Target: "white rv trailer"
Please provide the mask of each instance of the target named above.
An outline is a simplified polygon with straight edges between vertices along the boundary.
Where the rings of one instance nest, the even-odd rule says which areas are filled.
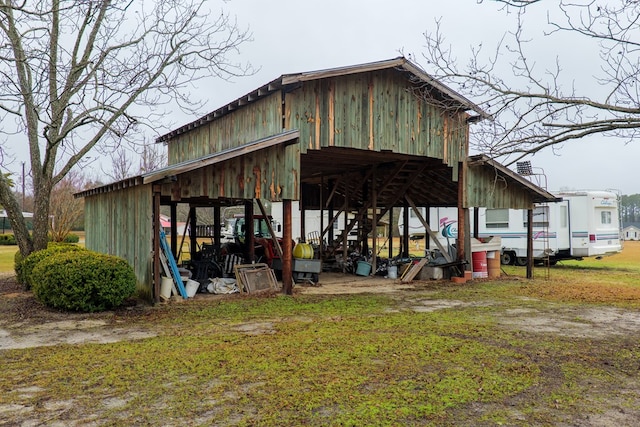
[[[298,201],[292,201],[291,207],[292,215],[292,237],[294,241],[298,242],[303,240],[307,241],[311,232],[321,233],[321,216],[319,210],[309,210],[305,211],[305,231],[308,236],[301,236],[300,234],[302,211],[300,210]],[[345,227],[345,222],[348,224],[353,219],[353,214],[348,213],[346,222],[343,214],[339,215],[337,219],[332,225],[334,235],[336,238],[341,234]],[[271,214],[274,219],[282,224],[283,222],[283,204],[280,202],[275,202],[271,204]],[[347,237],[349,241],[357,240],[357,223],[349,233]],[[330,219],[327,211],[324,211],[324,217],[322,223],[325,228],[328,226]],[[282,233],[276,233],[280,238]]]
[[[561,201],[550,203],[536,204],[533,210],[533,256],[535,261],[553,264],[560,260],[610,255],[622,251],[622,245],[619,215],[619,201],[616,193],[608,191],[567,191],[565,192],[553,192]],[[498,235],[502,241],[502,264],[526,265],[527,243],[527,210],[479,208],[478,223],[479,239]],[[429,212],[429,224],[433,231],[437,230],[439,238],[444,245],[457,236],[457,208],[431,208]],[[409,235],[425,234],[424,228],[415,214],[410,213],[409,224]],[[474,209],[470,209],[470,232],[473,233]],[[402,215],[399,226],[400,234],[403,234]],[[423,208],[422,215],[427,212]]]

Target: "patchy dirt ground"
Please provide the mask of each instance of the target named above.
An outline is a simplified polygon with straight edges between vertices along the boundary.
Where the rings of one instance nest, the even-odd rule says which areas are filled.
[[[138,315],[149,308],[132,302],[126,306],[114,312],[88,314],[63,312],[47,308],[35,300],[31,292],[25,292],[12,275],[5,275],[0,278],[0,350],[28,348],[43,346],[49,346],[65,343],[69,344],[82,343],[107,343],[125,340],[148,338],[156,334],[150,331],[136,330],[125,326],[127,316]]]
[[[37,302],[29,292],[24,292],[11,275],[0,278],[0,350],[47,346],[63,343],[105,343],[146,338],[156,335],[152,331],[134,330],[124,325],[128,316],[138,315],[151,308],[143,304],[133,302],[114,312],[86,314],[62,312],[48,308]],[[499,320],[505,327],[531,332],[544,333],[580,338],[603,338],[640,332],[640,312],[624,310],[612,307],[555,307],[551,303],[545,311],[527,308],[507,309]],[[323,273],[321,283],[316,286],[295,286],[298,293],[328,295],[366,293],[397,293],[428,288],[429,283],[416,281],[409,283],[377,276],[365,277],[332,273]],[[415,299],[405,295],[402,299],[404,307],[419,312],[431,311],[459,306],[468,306],[474,303],[453,300]],[[214,295],[197,294],[196,298],[220,298]],[[247,326],[248,330],[253,330],[252,326]]]
[[[154,331],[133,329],[126,323],[129,316],[145,316],[152,308],[134,301],[115,312],[89,314],[69,313],[48,309],[37,302],[30,293],[23,291],[11,276],[0,277],[0,350],[48,346],[64,343],[106,343],[147,338],[155,335]],[[530,299],[517,296],[523,301],[522,307],[504,309],[497,321],[502,327],[514,330],[579,339],[587,337],[605,347],[609,339],[625,337],[634,342],[640,340],[640,312],[607,306],[585,306],[548,303],[531,308]],[[480,307],[495,304],[485,301],[480,303],[451,299],[433,298],[438,287],[430,283],[415,281],[408,284],[393,279],[322,273],[320,286],[296,286],[294,291],[306,294],[347,294],[367,292],[397,295],[400,302],[399,308],[422,312],[440,310],[455,307]],[[640,385],[637,380],[640,369],[640,362],[634,361],[623,374],[616,372],[615,383],[625,385],[610,390],[606,380],[583,386],[595,390],[593,395],[585,395],[584,400],[561,426],[611,427],[640,425]],[[237,326],[237,330],[250,334],[272,333],[273,325],[268,323],[255,323]],[[478,417],[493,409],[491,405],[478,402],[471,409]],[[546,388],[544,383],[530,390],[528,398],[533,399]],[[523,414],[511,413],[506,408],[508,417],[517,421]],[[195,298],[219,298],[218,296],[199,294]],[[589,415],[580,412],[579,407],[590,408]],[[553,381],[553,373],[549,373],[544,381]],[[11,408],[0,408],[0,419],[3,411],[12,412]],[[594,358],[598,359],[598,352],[594,349]],[[473,415],[465,414],[466,419]]]

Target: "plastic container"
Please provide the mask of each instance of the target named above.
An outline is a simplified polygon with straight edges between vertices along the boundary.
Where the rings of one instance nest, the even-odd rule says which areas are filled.
[[[370,263],[362,261],[358,261],[357,265],[356,274],[356,275],[363,276],[369,276],[371,272],[372,266]]]
[[[397,277],[398,267],[396,266],[389,266],[388,269],[387,273],[387,277],[390,279],[396,279]]]
[[[188,297],[191,298],[195,296],[200,286],[200,282],[191,279],[187,279],[185,282],[185,289]]]
[[[300,259],[312,259],[314,255],[313,248],[311,244],[303,243],[299,243],[294,246],[293,252],[293,257]]]
[[[160,297],[165,300],[166,300],[170,299],[172,290],[173,280],[171,277],[162,276],[161,280],[160,293]]]
[[[499,251],[491,251],[487,253],[488,277],[489,278],[499,278],[501,274],[500,253]]]
[[[488,278],[487,257],[487,251],[479,251],[477,252],[473,252],[472,255],[473,274],[472,275],[473,278]]]

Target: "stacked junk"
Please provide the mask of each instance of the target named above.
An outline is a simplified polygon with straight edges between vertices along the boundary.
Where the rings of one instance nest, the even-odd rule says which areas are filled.
[[[425,250],[423,257],[412,257],[400,256],[389,259],[375,258],[376,271],[372,273],[372,254],[362,254],[356,249],[350,251],[344,260],[339,253],[333,261],[321,260],[319,245],[310,238],[311,243],[300,242],[294,246],[293,253],[292,273],[294,282],[299,284],[318,285],[321,272],[333,270],[365,277],[372,275],[383,276],[389,279],[399,279],[405,283],[415,280],[435,280],[450,279],[463,284],[466,280],[480,278],[496,278],[500,276],[501,240],[498,236],[484,239],[471,238],[472,270],[461,274],[465,264],[454,260],[456,256],[456,244],[448,245],[446,255],[439,250]],[[250,293],[269,289],[274,290],[278,288],[278,282],[272,266],[265,263],[242,264],[242,258],[233,254],[221,254],[204,246],[198,259],[192,261],[188,268],[178,267],[175,260],[166,243],[166,237],[162,231],[160,236],[161,248],[160,260],[163,277],[161,281],[160,294],[161,300],[169,300],[173,294],[179,299],[193,298],[198,292],[214,294]]]

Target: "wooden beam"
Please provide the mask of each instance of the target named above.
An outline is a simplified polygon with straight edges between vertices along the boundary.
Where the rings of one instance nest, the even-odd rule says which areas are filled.
[[[447,250],[443,246],[441,242],[440,242],[436,233],[432,231],[428,223],[426,222],[421,213],[408,194],[404,196],[406,200],[412,208],[417,217],[420,221],[429,235],[434,241],[443,255],[447,262],[451,263],[453,261]]]
[[[283,269],[282,273],[283,289],[283,293],[287,295],[293,295],[293,275],[292,264],[293,260],[292,235],[292,224],[291,199],[283,199],[283,249],[282,247],[283,254],[282,259]]]
[[[279,257],[283,260],[283,250],[277,238],[272,226],[271,222],[264,206],[260,199],[255,199],[261,213],[265,219],[265,222],[269,231],[274,247]]]
[[[153,193],[153,234],[154,232],[153,241],[153,294],[152,296],[155,303],[160,302],[160,245],[159,241],[160,233],[160,223],[159,219],[160,205],[160,190],[154,186]]]

